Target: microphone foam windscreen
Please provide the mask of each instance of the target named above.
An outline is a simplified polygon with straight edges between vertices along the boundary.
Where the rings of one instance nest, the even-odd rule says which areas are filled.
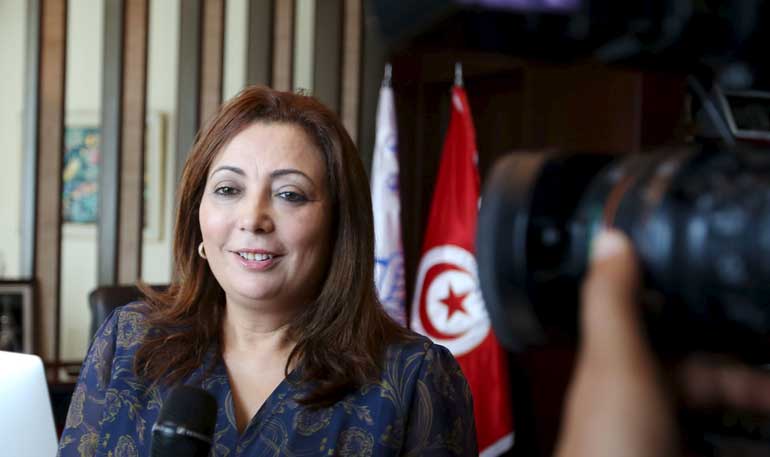
[[[217,404],[213,396],[204,390],[191,386],[183,385],[174,389],[165,401],[158,418],[158,423],[169,422],[182,426],[192,431],[208,436],[213,436],[216,423]]]

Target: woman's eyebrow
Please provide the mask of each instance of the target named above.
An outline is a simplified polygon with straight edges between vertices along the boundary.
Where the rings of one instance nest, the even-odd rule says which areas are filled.
[[[293,175],[300,176],[314,185],[313,180],[306,174],[298,169],[288,168],[283,169],[276,169],[270,173],[270,178],[274,179],[285,176]],[[229,171],[245,177],[246,175],[245,171],[239,167],[228,165],[223,165],[213,170],[210,176],[223,171]]]
[[[211,173],[209,176],[212,176],[218,172],[223,171],[230,171],[242,176],[246,176],[246,174],[243,169],[242,169],[238,167],[226,165],[224,165],[217,168],[213,171]]]
[[[301,171],[296,169],[276,169],[270,173],[270,177],[274,179],[280,177],[290,175],[297,175],[303,177],[312,184],[314,184],[312,179],[307,175]]]

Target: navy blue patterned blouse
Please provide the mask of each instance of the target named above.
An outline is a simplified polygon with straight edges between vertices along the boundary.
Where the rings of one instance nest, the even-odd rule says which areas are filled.
[[[241,434],[236,429],[231,389],[225,367],[215,348],[210,349],[206,363],[186,379],[184,383],[201,387],[216,397],[218,409],[212,456],[304,456],[327,455],[356,456],[413,456],[478,455],[470,390],[458,364],[446,348],[424,340],[393,346],[387,350],[385,367],[378,382],[363,387],[328,408],[308,409],[294,401],[303,396],[308,386],[298,382],[296,371],[278,385]],[[135,353],[148,330],[141,305],[133,304],[116,310],[96,335],[83,366],[60,442],[59,456],[80,456],[132,457],[150,455],[151,430],[170,388],[153,387],[133,374],[132,367]]]

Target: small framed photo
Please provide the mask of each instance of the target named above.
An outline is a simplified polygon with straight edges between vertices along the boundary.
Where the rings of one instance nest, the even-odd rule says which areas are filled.
[[[63,165],[62,200],[63,235],[66,237],[89,238],[95,239],[98,219],[99,175],[101,167],[101,129],[98,111],[73,111],[66,113]],[[163,238],[163,213],[164,209],[166,157],[165,144],[167,133],[165,113],[154,111],[147,113],[145,131],[144,214],[144,239],[156,241]]]
[[[34,283],[30,281],[5,281],[0,281],[0,350],[5,351],[31,353],[33,337],[33,317]]]

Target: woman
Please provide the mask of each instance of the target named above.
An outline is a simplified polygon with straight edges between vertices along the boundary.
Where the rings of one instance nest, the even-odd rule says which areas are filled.
[[[60,444],[60,456],[121,455],[148,455],[151,429],[169,389],[181,383],[201,387],[218,399],[218,414],[212,452],[216,455],[477,455],[470,391],[458,365],[447,350],[407,331],[388,318],[377,301],[373,281],[373,226],[368,181],[354,145],[335,115],[310,97],[252,86],[225,105],[197,139],[182,175],[174,245],[176,280],[164,294],[146,290],[147,301],[118,309],[98,332],[85,361]]]

